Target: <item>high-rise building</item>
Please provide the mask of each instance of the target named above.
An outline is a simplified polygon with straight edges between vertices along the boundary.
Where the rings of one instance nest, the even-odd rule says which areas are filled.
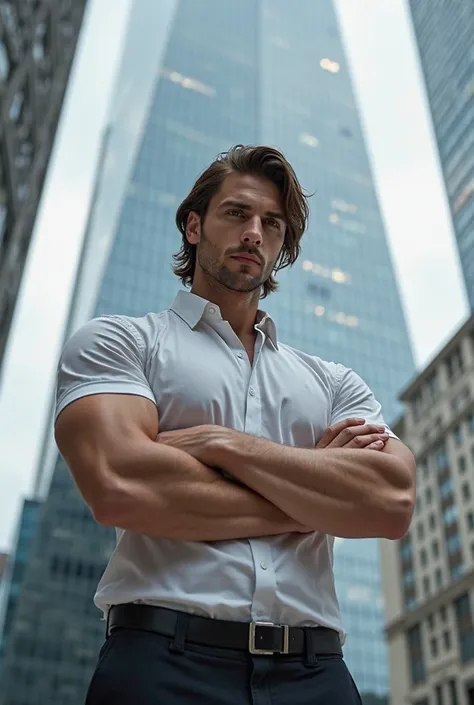
[[[50,156],[85,8],[86,0],[23,0],[19,2],[0,0],[0,172],[0,370],[12,320],[13,314]]]
[[[411,13],[420,56],[438,149],[454,226],[455,233],[470,306],[474,309],[474,38],[474,0],[457,0],[456,4],[448,0],[410,0]]]
[[[5,568],[2,581],[1,569],[0,571],[0,679],[1,677],[3,655],[6,649],[8,638],[13,620],[17,599],[20,592],[30,550],[35,537],[39,514],[42,502],[32,499],[26,499],[23,503],[17,534],[14,544],[14,549],[10,560],[5,562]]]
[[[282,148],[307,191],[314,192],[310,225],[302,243],[302,255],[294,267],[278,274],[282,290],[262,303],[275,318],[280,339],[311,353],[355,367],[382,400],[388,421],[398,415],[397,392],[414,371],[404,319],[369,165],[333,0],[299,0],[296,6],[283,0],[242,0],[238,3],[224,3],[219,0],[163,0],[159,3],[134,3],[86,236],[68,330],[72,330],[94,315],[116,312],[135,316],[169,307],[180,284],[171,272],[172,256],[179,249],[181,238],[174,223],[175,210],[201,170],[220,152],[237,143],[268,143]],[[38,486],[46,499],[31,569],[27,571],[4,662],[5,703],[26,703],[30,694],[47,703],[55,694],[63,705],[79,705],[91,674],[105,626],[91,600],[114,541],[113,532],[96,525],[77,492],[61,459],[56,462],[51,482],[49,468],[40,467]],[[388,692],[388,680],[376,541],[339,541],[336,553],[336,580],[349,637],[344,653],[361,691],[383,696]],[[368,575],[353,566],[366,567]]]
[[[382,563],[391,677],[391,705],[418,704],[474,705],[474,363],[474,317],[471,317],[431,362],[402,393],[405,411],[394,430],[416,455],[418,467],[416,512],[409,533],[399,542],[382,541]]]

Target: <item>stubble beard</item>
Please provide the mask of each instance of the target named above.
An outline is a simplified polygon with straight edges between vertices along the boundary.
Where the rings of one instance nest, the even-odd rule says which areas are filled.
[[[206,275],[224,287],[232,291],[245,293],[249,293],[261,288],[268,277],[254,276],[249,278],[247,273],[231,271],[226,265],[219,262],[219,254],[216,247],[206,238],[203,228],[201,231],[201,240],[197,248],[197,259],[201,268]]]

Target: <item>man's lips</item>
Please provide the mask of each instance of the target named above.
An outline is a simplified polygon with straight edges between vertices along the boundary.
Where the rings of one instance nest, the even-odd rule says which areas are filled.
[[[242,253],[234,255],[231,257],[239,260],[243,262],[251,262],[256,264],[260,266],[260,260],[256,257],[255,256]]]

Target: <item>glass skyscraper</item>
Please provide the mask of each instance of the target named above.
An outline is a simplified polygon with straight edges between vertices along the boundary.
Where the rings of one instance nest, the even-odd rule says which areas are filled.
[[[68,328],[70,332],[94,315],[116,313],[137,316],[169,307],[180,284],[171,271],[172,255],[179,249],[181,238],[174,224],[174,213],[198,174],[218,153],[237,143],[278,145],[285,153],[306,190],[312,193],[312,215],[297,264],[278,274],[281,290],[262,303],[276,320],[279,338],[310,353],[351,366],[361,374],[379,397],[389,422],[398,414],[397,393],[415,371],[400,301],[368,161],[333,0],[300,0],[296,5],[283,0],[240,0],[239,4],[217,0],[163,0],[159,3],[134,4],[100,166]],[[105,627],[91,599],[114,542],[114,533],[95,524],[72,482],[62,460],[58,458],[51,477],[47,466],[40,467],[37,486],[46,500],[5,655],[4,682],[0,703],[57,702],[67,705],[82,704]],[[377,548],[377,541],[338,541],[336,552],[336,579],[348,635],[346,658],[361,691],[384,695],[388,688]]]
[[[457,0],[456,4],[448,0],[410,0],[411,11],[434,129],[452,217],[470,308],[474,309],[474,0]]]

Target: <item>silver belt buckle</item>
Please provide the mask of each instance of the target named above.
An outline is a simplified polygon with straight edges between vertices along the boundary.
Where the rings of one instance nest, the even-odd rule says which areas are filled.
[[[282,625],[269,622],[258,622],[251,622],[249,630],[249,651],[251,654],[262,655],[271,655],[275,653],[284,654],[289,654],[289,625]],[[256,632],[256,627],[275,627],[283,629],[283,650],[266,650],[258,649],[255,644]]]

